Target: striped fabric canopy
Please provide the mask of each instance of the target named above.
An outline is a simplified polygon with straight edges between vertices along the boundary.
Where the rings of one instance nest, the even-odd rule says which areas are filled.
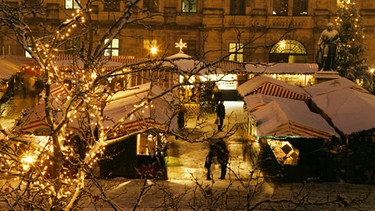
[[[251,95],[256,94],[261,94],[280,97],[292,99],[304,100],[310,98],[309,94],[302,88],[300,87],[283,82],[266,76],[257,76],[253,78],[242,84],[237,88],[239,93],[243,96]]]

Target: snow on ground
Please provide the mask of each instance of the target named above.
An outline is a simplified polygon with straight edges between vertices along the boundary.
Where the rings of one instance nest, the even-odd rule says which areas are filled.
[[[243,210],[248,201],[253,206],[258,200],[279,199],[289,199],[295,196],[304,184],[298,183],[275,183],[265,180],[249,180],[248,176],[252,166],[249,157],[256,155],[256,150],[249,152],[243,152],[243,146],[245,136],[243,132],[238,133],[226,141],[230,152],[230,166],[236,174],[241,176],[241,181],[236,180],[233,172],[228,174],[226,180],[218,180],[219,172],[219,166],[215,165],[213,172],[213,181],[205,180],[204,160],[208,151],[206,143],[190,143],[179,140],[170,140],[169,159],[174,161],[167,167],[169,180],[154,181],[150,180],[146,182],[141,179],[116,178],[104,180],[99,180],[108,194],[108,198],[112,199],[124,210],[131,210],[136,206],[140,210],[177,210],[206,210],[214,205],[219,210]],[[333,207],[315,207],[307,210],[355,210],[355,205],[353,200],[357,198],[364,199],[366,194],[371,193],[365,204],[358,210],[372,210],[375,206],[375,195],[372,193],[374,186],[342,183],[314,183],[303,190],[311,190],[308,197],[309,201],[341,197],[353,204],[354,208],[348,209],[341,208],[337,205]],[[243,110],[243,102],[225,102],[227,115],[232,114],[230,118],[225,120],[227,128],[235,124],[240,125],[246,122],[247,115]],[[92,196],[84,199],[77,209],[88,211],[95,210],[115,210],[97,199],[102,197],[97,190],[91,190],[87,184]],[[215,114],[207,114],[207,125],[201,129],[201,133],[217,129],[214,123]],[[0,122],[3,127],[11,127],[14,122],[15,114],[1,117]],[[140,204],[137,206],[136,202],[144,184],[148,185],[152,188],[145,192]],[[193,124],[197,119],[189,119],[188,124]],[[255,196],[248,197],[249,190]],[[221,133],[215,135],[220,137]],[[16,105],[15,109],[20,110]],[[219,201],[214,201],[220,197]]]

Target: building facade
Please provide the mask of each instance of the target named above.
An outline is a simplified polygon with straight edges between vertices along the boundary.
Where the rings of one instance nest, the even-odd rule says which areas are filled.
[[[223,58],[243,62],[272,62],[311,63],[315,62],[318,41],[320,34],[328,22],[335,22],[337,8],[340,4],[340,0],[324,0],[320,1],[304,0],[232,0],[214,1],[192,0],[140,0],[138,9],[133,11],[133,20],[139,18],[140,20],[125,27],[119,37],[113,41],[107,52],[113,56],[124,56],[138,58],[145,58],[150,57],[150,49],[158,46],[159,56],[166,55],[171,55],[179,51],[174,46],[181,38],[187,45],[184,53],[211,61]],[[35,30],[41,33],[50,25],[56,25],[66,18],[69,13],[79,6],[74,0],[31,0],[26,3],[35,9],[46,8],[42,15],[29,16],[35,25]],[[96,27],[97,33],[104,33],[108,27],[126,8],[125,1],[114,0],[95,1],[91,7],[92,13],[91,18],[98,23]],[[368,64],[375,64],[375,34],[375,2],[371,0],[356,0],[362,19],[362,24],[365,28],[365,42],[368,59]],[[13,39],[9,38],[9,34],[5,30],[0,37],[3,55],[25,55],[24,49]],[[19,1],[7,0],[9,5],[16,7]],[[78,0],[84,5],[88,0]]]

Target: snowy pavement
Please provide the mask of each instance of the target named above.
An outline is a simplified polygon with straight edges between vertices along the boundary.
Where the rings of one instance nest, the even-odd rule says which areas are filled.
[[[228,118],[224,121],[226,126],[223,132],[217,133],[217,125],[214,124],[215,114],[206,114],[204,118],[197,119],[189,116],[187,128],[191,127],[198,121],[207,121],[196,136],[201,139],[203,135],[219,137],[225,134],[225,130],[235,125],[241,126],[237,133],[225,140],[230,151],[229,171],[225,180],[218,180],[220,172],[218,164],[214,165],[212,182],[205,180],[204,160],[208,150],[206,142],[200,142],[192,143],[177,139],[169,139],[169,147],[166,156],[168,180],[161,180],[157,181],[151,180],[116,178],[105,180],[99,180],[108,194],[107,196],[115,201],[118,207],[124,210],[131,210],[135,207],[140,210],[246,210],[246,204],[252,206],[261,200],[267,200],[292,199],[304,184],[296,183],[275,184],[263,179],[260,172],[255,172],[258,177],[248,177],[253,169],[251,157],[256,157],[257,149],[257,144],[246,136],[245,130],[247,118],[242,102],[225,102]],[[356,199],[364,199],[366,194],[370,193],[367,203],[361,206],[359,210],[372,210],[375,205],[375,198],[372,185],[364,185],[340,183],[313,183],[305,187],[304,191],[310,191],[308,199],[322,201],[340,196],[352,204],[354,208],[346,209],[339,207],[340,203],[334,206],[333,210],[354,210]],[[116,210],[101,200],[95,200],[102,197],[95,189],[89,192],[91,196],[84,199],[77,209],[86,211],[97,210]],[[0,117],[0,122],[3,127],[11,127],[17,115],[11,114]],[[23,99],[17,99],[15,104],[9,105],[20,113]],[[143,196],[139,205],[135,204],[142,188],[149,187]],[[333,207],[320,206],[308,210],[329,210]],[[250,146],[251,151],[245,151]]]

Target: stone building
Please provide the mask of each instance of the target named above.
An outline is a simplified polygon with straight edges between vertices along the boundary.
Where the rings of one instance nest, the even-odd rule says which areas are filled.
[[[175,43],[181,39],[187,44],[184,53],[211,61],[224,57],[230,53],[229,60],[249,62],[265,62],[314,63],[317,50],[317,43],[321,32],[328,22],[335,22],[336,13],[340,0],[324,0],[320,1],[304,0],[228,0],[218,1],[188,0],[140,0],[138,9],[133,11],[133,19],[142,18],[138,22],[127,25],[122,31],[122,35],[113,41],[107,52],[113,56],[125,56],[133,58],[145,58],[150,57],[150,48],[155,46],[159,48],[160,55],[171,55],[176,53]],[[41,5],[47,7],[43,15],[32,15],[28,16],[34,24],[34,30],[42,34],[52,25],[56,26],[70,14],[79,5],[73,0],[31,0],[26,3],[37,10],[42,9]],[[103,33],[126,8],[125,1],[116,0],[93,1],[91,18],[98,23],[95,29],[97,33]],[[366,30],[365,44],[367,49],[368,64],[375,64],[375,58],[370,55],[375,55],[375,21],[375,2],[371,0],[356,0],[362,17],[362,23]],[[24,51],[15,40],[9,37],[9,32],[3,30],[0,36],[0,43],[3,55],[25,55]],[[13,0],[7,0],[8,5],[16,7],[19,1]],[[78,0],[84,5],[88,0]],[[71,45],[82,43],[81,40]],[[72,46],[65,45],[66,50]]]

